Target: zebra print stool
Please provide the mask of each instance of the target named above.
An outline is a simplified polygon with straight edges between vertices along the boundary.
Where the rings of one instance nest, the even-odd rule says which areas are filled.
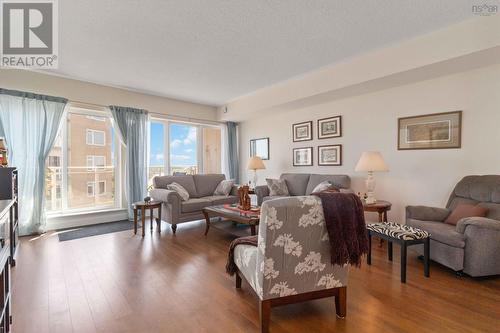
[[[425,277],[429,277],[430,238],[430,234],[423,230],[405,225],[394,223],[385,222],[381,223],[372,223],[367,225],[369,240],[369,250],[367,260],[368,265],[371,265],[371,238],[374,236],[388,240],[388,259],[392,262],[392,243],[394,242],[399,244],[401,249],[401,282],[406,284],[406,271],[407,251],[407,247],[412,245],[423,244],[424,246],[424,273]]]

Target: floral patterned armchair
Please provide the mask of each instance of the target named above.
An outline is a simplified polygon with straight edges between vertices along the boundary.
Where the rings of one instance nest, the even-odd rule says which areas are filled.
[[[330,245],[322,208],[321,200],[314,196],[299,196],[282,198],[264,202],[262,206],[258,237],[258,247],[247,245],[237,245],[234,252],[234,258],[238,271],[236,275],[236,287],[241,289],[241,282],[243,277],[256,292],[260,300],[260,316],[262,332],[267,332],[269,327],[271,307],[320,298],[334,296],[337,316],[344,318],[346,314],[346,289],[348,274],[348,266],[339,266],[330,264]]]

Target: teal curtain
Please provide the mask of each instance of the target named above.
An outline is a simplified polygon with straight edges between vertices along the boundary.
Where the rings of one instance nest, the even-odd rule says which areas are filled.
[[[45,161],[54,143],[68,99],[5,89],[0,88],[0,133],[3,133],[9,152],[9,164],[17,168],[19,176],[18,183],[20,214],[19,220],[20,234],[26,235],[44,232],[46,223],[44,208],[45,200]]]
[[[132,203],[143,200],[147,193],[147,169],[148,135],[148,113],[146,110],[117,106],[110,106],[114,122],[118,130],[122,140],[126,147],[126,168],[125,172],[126,176],[126,186],[125,190],[128,203],[128,210],[129,218],[133,219]]]
[[[228,156],[229,171],[230,179],[234,179],[236,183],[239,183],[239,160],[238,153],[237,130],[237,123],[233,122],[227,122],[226,124],[227,128]]]

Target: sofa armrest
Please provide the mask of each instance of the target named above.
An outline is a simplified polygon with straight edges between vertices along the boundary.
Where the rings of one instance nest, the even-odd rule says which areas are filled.
[[[435,207],[421,206],[406,206],[406,219],[412,219],[426,221],[438,221],[443,222],[451,212],[448,209]]]
[[[260,186],[256,186],[254,190],[257,197],[257,203],[260,207],[262,205],[263,199],[264,197],[269,196],[269,187],[266,185],[262,185]]]
[[[465,233],[465,230],[470,226],[478,228],[482,228],[500,232],[500,221],[492,219],[481,217],[469,217],[467,218],[463,218],[459,220],[456,226],[456,231],[460,233]]]
[[[156,189],[154,189],[150,191],[150,195],[153,199],[157,201],[161,201],[165,203],[170,204],[174,206],[180,206],[180,204],[182,200],[180,196],[177,192],[171,190],[155,188]]]

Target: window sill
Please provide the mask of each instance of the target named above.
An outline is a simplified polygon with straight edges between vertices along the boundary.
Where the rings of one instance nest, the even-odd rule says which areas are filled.
[[[47,214],[47,221],[46,230],[53,230],[84,226],[89,225],[119,221],[128,219],[128,214],[126,209],[122,208],[111,208],[107,209],[86,211],[74,211],[65,213],[51,214]]]

